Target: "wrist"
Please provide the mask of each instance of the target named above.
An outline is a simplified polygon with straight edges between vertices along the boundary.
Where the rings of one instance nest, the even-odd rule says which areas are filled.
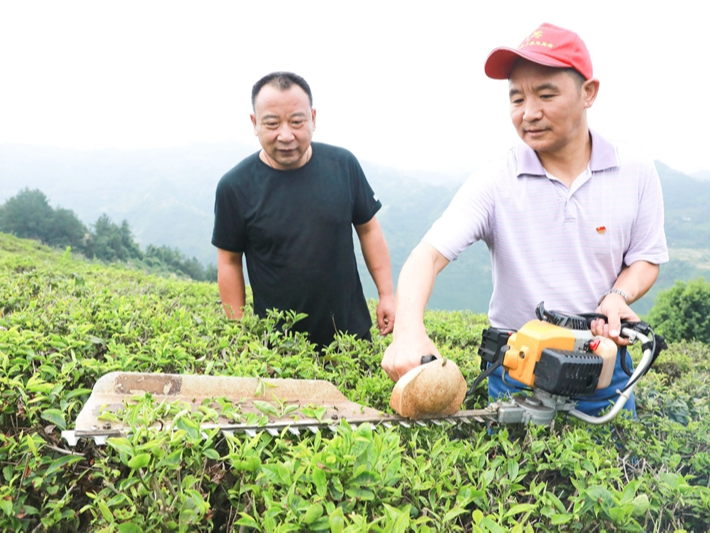
[[[629,298],[626,292],[621,289],[613,288],[608,291],[602,295],[598,302],[598,307],[602,303],[607,296],[614,294],[621,296],[624,300],[627,305],[629,304]]]
[[[422,335],[427,336],[426,328],[423,323],[407,324],[399,321],[399,316],[395,322],[393,333],[393,340],[401,336],[405,338],[420,338]]]

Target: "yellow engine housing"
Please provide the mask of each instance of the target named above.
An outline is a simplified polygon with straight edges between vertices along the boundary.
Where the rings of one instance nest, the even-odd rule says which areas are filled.
[[[509,350],[505,354],[503,365],[507,371],[509,376],[528,386],[533,387],[535,379],[534,369],[544,349],[572,350],[579,349],[581,343],[588,339],[592,338],[591,332],[576,331],[539,320],[534,320],[527,323],[515,333],[511,335],[508,341]]]

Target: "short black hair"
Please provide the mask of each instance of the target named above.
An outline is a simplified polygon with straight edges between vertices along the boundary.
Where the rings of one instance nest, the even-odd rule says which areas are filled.
[[[575,69],[570,67],[571,68],[563,68],[562,70],[567,73],[573,78],[578,89],[580,89],[587,80],[579,71]]]
[[[310,106],[313,107],[313,99],[310,87],[304,78],[291,72],[280,71],[267,74],[255,83],[252,89],[252,107],[255,108],[255,102],[256,98],[263,87],[268,84],[273,86],[282,91],[288,90],[294,85],[299,86],[309,97]]]

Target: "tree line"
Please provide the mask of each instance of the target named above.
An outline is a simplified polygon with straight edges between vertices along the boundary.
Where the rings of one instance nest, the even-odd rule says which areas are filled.
[[[135,241],[129,224],[125,219],[119,224],[114,223],[106,214],[102,214],[90,227],[85,226],[72,210],[59,207],[53,208],[45,194],[38,189],[26,188],[0,206],[0,231],[22,238],[38,240],[51,247],[60,248],[68,247],[90,259],[95,259],[110,263],[121,262],[130,263],[154,273],[173,273],[186,276],[199,281],[216,281],[216,268],[212,265],[205,268],[196,257],[188,258],[175,247],[149,245],[143,251]]]
[[[188,258],[175,247],[148,245],[143,252],[134,239],[128,222],[124,220],[120,225],[113,222],[106,214],[102,214],[88,229],[71,209],[52,208],[45,194],[37,189],[31,190],[26,188],[0,206],[0,232],[12,234],[18,237],[38,240],[51,247],[60,248],[68,247],[90,259],[95,259],[109,263],[123,262],[128,263],[153,273],[171,273],[185,276],[200,281],[216,281],[217,271],[213,264],[205,268],[196,257]],[[689,282],[676,281],[673,287],[659,293],[646,319],[657,332],[665,336],[669,341],[694,340],[710,344],[710,284],[701,277]]]

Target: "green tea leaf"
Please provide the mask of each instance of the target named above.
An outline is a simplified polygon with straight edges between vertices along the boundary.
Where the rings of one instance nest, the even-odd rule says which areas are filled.
[[[42,419],[46,420],[62,430],[66,430],[66,423],[64,418],[64,414],[58,409],[53,408],[49,408],[44,410],[41,415]]]
[[[312,475],[317,494],[322,498],[324,498],[326,494],[327,486],[327,479],[326,474],[324,470],[316,466],[313,469]]]
[[[641,494],[632,499],[633,510],[632,515],[636,517],[645,515],[650,507],[649,497],[645,494]]]
[[[468,510],[464,508],[456,507],[447,512],[444,516],[443,521],[448,522],[453,520],[462,514],[467,514]]]
[[[47,469],[45,475],[48,476],[53,474],[64,467],[78,462],[82,460],[84,456],[76,455],[65,455],[53,461]]]
[[[511,481],[515,481],[518,474],[519,468],[518,462],[516,460],[510,459],[507,466],[508,472],[508,476]]]
[[[528,503],[520,503],[522,504],[517,504],[509,508],[504,515],[503,518],[506,518],[535,509],[536,505]]]
[[[560,525],[568,522],[572,520],[574,516],[573,514],[556,514],[552,516],[550,520],[552,525]]]
[[[141,453],[130,459],[127,464],[130,468],[135,469],[142,468],[148,465],[151,459],[151,455],[147,453]]]
[[[203,454],[208,458],[214,460],[219,460],[220,456],[220,454],[215,450],[211,448],[210,448],[203,450]]]
[[[267,402],[258,400],[254,400],[253,403],[254,407],[264,414],[273,416],[277,418],[280,416],[278,410],[271,404]]]
[[[241,518],[234,523],[237,525],[244,526],[253,528],[258,530],[259,526],[257,522],[249,515],[243,512],[239,512]]]
[[[303,521],[307,524],[311,524],[323,515],[323,506],[319,503],[314,503],[309,507],[304,516]]]
[[[0,499],[0,510],[2,510],[7,516],[11,516],[14,514],[13,511],[13,504],[12,500],[6,499]]]
[[[305,417],[309,418],[313,418],[321,422],[323,417],[327,411],[327,407],[316,407],[304,406],[306,407],[301,407],[300,411]]]
[[[486,528],[492,533],[506,533],[506,530],[490,518],[485,516],[481,522],[481,526]]]
[[[283,411],[284,416],[296,411],[300,408],[298,404],[288,404],[290,405],[285,405]]]
[[[98,501],[97,503],[99,507],[99,509],[105,520],[109,522],[110,523],[114,523],[113,515],[108,506],[102,501]]]
[[[143,529],[137,525],[131,522],[126,523],[122,523],[117,526],[119,533],[142,533]]]
[[[113,437],[107,439],[107,444],[116,450],[120,453],[123,453],[131,456],[133,452],[133,448],[127,438],[119,437]]]
[[[344,529],[345,525],[344,517],[342,509],[339,506],[334,512],[330,514],[329,519],[329,524],[331,533],[342,533]]]

